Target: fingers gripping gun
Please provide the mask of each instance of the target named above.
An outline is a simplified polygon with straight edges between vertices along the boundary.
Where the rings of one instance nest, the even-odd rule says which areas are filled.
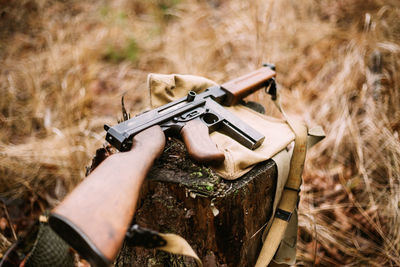
[[[189,154],[196,160],[203,163],[221,163],[224,159],[224,154],[218,150],[209,137],[209,131],[222,131],[250,149],[256,149],[263,141],[265,137],[226,110],[222,105],[229,106],[239,103],[244,97],[265,86],[269,88],[269,92],[274,97],[275,86],[274,81],[275,71],[270,67],[264,67],[255,71],[219,86],[212,87],[197,95],[191,91],[186,97],[150,111],[146,112],[112,127],[104,126],[107,131],[106,140],[120,151],[130,151],[125,153],[117,153],[108,157],[51,212],[49,219],[49,223],[53,230],[73,247],[77,252],[94,266],[109,266],[115,260],[135,211],[141,185],[156,158],[161,155],[165,144],[165,136],[181,135],[187,147]]]
[[[189,155],[198,162],[217,165],[224,160],[224,154],[216,148],[215,144],[211,140],[208,133],[217,130],[229,136],[248,148],[253,150],[260,146],[264,140],[264,136],[225,109],[221,104],[225,106],[235,105],[248,95],[261,88],[272,84],[275,73],[270,67],[264,67],[253,72],[218,86],[210,87],[200,94],[190,91],[186,97],[167,104],[158,108],[140,114],[113,127],[105,126],[105,130],[107,131],[106,140],[120,151],[128,151],[131,149],[133,136],[142,131],[155,125],[159,125],[167,136],[177,136],[181,135],[186,145]]]

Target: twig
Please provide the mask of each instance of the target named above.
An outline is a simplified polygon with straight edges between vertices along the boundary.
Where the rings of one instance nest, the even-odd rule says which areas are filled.
[[[312,265],[313,267],[316,266],[317,257],[318,249],[317,251],[318,245],[318,238],[317,227],[314,216],[312,216],[312,220],[314,228],[314,234],[315,232],[314,241],[316,242],[314,242],[313,265]]]
[[[10,217],[5,203],[3,199],[2,201],[1,199],[3,206],[6,216],[8,222],[12,231],[13,237],[14,237],[14,241],[18,240],[17,239],[17,236],[13,227],[13,225]]]

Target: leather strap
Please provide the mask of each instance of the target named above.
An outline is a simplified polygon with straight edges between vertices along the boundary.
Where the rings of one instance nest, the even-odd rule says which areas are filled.
[[[175,254],[178,254],[188,256],[193,258],[196,262],[199,267],[203,266],[201,261],[197,255],[185,239],[178,235],[174,234],[163,234],[159,233],[159,234],[163,239],[167,241],[167,243],[165,246],[158,248],[158,249]]]
[[[198,256],[185,239],[178,235],[167,233],[169,234],[160,233],[156,231],[143,228],[135,224],[127,232],[125,240],[129,246],[138,246],[148,248],[154,248],[175,254],[178,254],[191,257],[196,261],[197,265],[201,267],[202,263]]]
[[[281,107],[279,94],[278,93],[275,102],[295,135],[295,143],[290,164],[290,168],[287,181],[283,190],[281,198],[276,210],[275,215],[256,264],[256,267],[268,266],[275,254],[282,240],[288,225],[290,219],[298,203],[298,196],[302,179],[301,177],[304,165],[307,146],[307,128],[303,122],[295,120],[287,115]],[[194,258],[198,266],[202,266],[201,261],[187,242],[180,236],[173,234],[162,234],[158,234],[168,242],[165,246],[156,248],[171,253],[185,255]]]
[[[293,153],[290,164],[290,168],[288,178],[284,188],[283,192],[270,228],[265,240],[261,251],[256,263],[255,267],[265,267],[271,262],[279,246],[287,228],[290,219],[297,205],[298,199],[298,195],[302,180],[302,173],[306,154],[307,144],[307,128],[303,122],[294,119],[288,116],[281,107],[279,95],[278,93],[275,102],[291,128],[295,134],[295,143]]]

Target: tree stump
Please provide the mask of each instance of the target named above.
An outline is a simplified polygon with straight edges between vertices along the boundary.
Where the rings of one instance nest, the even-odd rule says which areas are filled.
[[[179,234],[188,241],[200,258],[205,266],[254,266],[262,245],[261,238],[262,234],[260,230],[271,216],[273,200],[276,184],[277,171],[275,163],[271,160],[259,164],[244,176],[234,181],[227,181],[220,178],[209,168],[195,164],[189,157],[182,142],[178,140],[168,140],[164,153],[151,170],[141,192],[141,196],[136,215],[133,221],[143,227],[165,233],[172,233]],[[192,259],[159,251],[137,247],[130,247],[125,243],[116,261],[115,266],[197,266]]]

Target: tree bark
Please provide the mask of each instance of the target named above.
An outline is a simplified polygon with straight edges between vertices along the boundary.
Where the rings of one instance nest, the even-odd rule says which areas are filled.
[[[254,266],[262,244],[261,239],[263,227],[271,215],[276,183],[277,172],[275,163],[271,160],[259,164],[244,176],[234,181],[227,181],[220,178],[209,168],[195,164],[188,156],[183,144],[176,140],[169,140],[162,156],[154,165],[141,191],[141,196],[137,211],[133,222],[143,227],[166,233],[176,233],[186,239],[196,252],[205,266]],[[125,243],[116,261],[116,266],[196,266],[193,260],[187,257],[173,255],[155,250],[136,247],[130,247]]]

